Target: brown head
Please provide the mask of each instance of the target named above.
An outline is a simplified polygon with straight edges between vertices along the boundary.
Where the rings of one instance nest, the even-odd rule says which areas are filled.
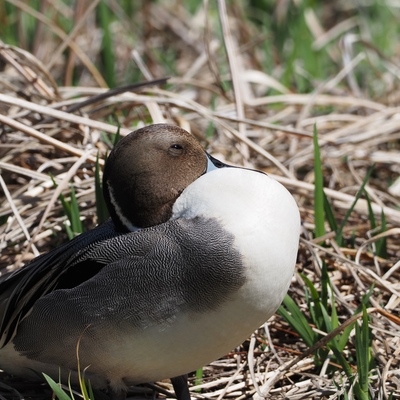
[[[175,201],[185,188],[207,171],[207,154],[191,134],[176,126],[164,124],[155,124],[140,129],[131,133],[119,141],[108,157],[104,170],[103,183],[104,196],[111,216],[118,230],[125,231],[152,226],[165,222],[170,218]]]

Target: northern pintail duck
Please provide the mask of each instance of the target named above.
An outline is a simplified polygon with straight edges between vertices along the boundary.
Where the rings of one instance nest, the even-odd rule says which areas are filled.
[[[0,278],[0,368],[12,374],[35,379],[43,371],[58,380],[60,370],[66,380],[70,371],[76,380],[78,343],[79,364],[94,387],[108,387],[113,398],[124,398],[128,385],[171,378],[178,398],[182,400],[190,399],[185,374],[221,357],[243,341],[275,312],[286,293],[293,274],[297,251],[300,225],[298,208],[293,198],[283,186],[265,174],[257,171],[227,166],[207,154],[193,136],[177,126],[158,124],[137,130],[121,140],[110,154],[105,167],[103,181],[104,194],[111,216],[110,220],[48,253],[38,257],[19,270]]]

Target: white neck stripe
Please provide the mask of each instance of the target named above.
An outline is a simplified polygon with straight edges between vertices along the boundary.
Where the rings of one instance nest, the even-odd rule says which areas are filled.
[[[118,217],[122,223],[128,230],[132,232],[140,230],[141,229],[135,226],[127,219],[123,213],[121,208],[118,203],[115,197],[113,189],[109,181],[107,181],[107,186],[110,199],[112,206],[113,206]]]

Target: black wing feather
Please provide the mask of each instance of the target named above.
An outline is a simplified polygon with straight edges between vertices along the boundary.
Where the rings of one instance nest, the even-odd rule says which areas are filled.
[[[0,329],[0,348],[5,346],[13,337],[19,323],[26,315],[38,299],[59,287],[69,287],[76,286],[95,275],[105,265],[100,263],[89,263],[83,271],[81,264],[79,273],[73,268],[75,259],[81,250],[100,241],[121,235],[115,231],[114,224],[110,220],[90,231],[82,234],[65,244],[53,250],[34,259],[24,267],[2,277],[0,283],[0,314],[1,318]]]

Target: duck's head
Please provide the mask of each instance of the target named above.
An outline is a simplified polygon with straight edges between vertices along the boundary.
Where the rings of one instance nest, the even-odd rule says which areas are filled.
[[[109,212],[117,230],[122,231],[130,231],[155,225],[165,222],[171,217],[173,205],[184,189],[206,172],[226,165],[207,154],[202,147],[190,133],[176,126],[165,124],[154,124],[135,131],[120,140],[111,152],[105,166],[103,178],[103,191]]]

